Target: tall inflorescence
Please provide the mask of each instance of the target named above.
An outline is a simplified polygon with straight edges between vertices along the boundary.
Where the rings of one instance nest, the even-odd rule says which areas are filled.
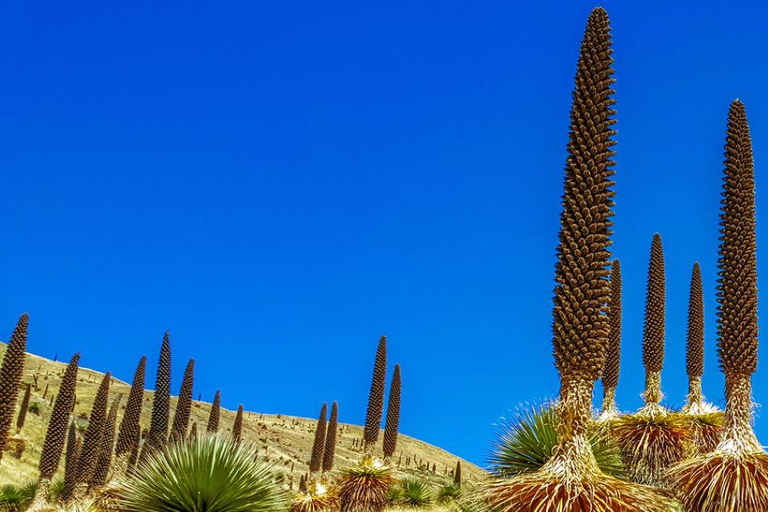
[[[461,471],[461,462],[457,460],[456,466],[454,472],[454,484],[460,487],[462,478]]]
[[[602,407],[602,417],[606,418],[614,416],[618,413],[615,398],[615,393],[618,383],[620,372],[621,344],[622,309],[622,289],[620,260],[615,259],[612,264],[610,284],[610,302],[607,313],[609,328],[609,340],[604,369],[601,378],[604,390],[604,395]]]
[[[323,403],[320,412],[315,432],[314,439],[309,467],[310,473],[315,473],[321,470],[322,466],[324,450],[326,440],[327,420],[327,403]]]
[[[142,356],[135,371],[131,388],[129,392],[126,408],[119,429],[115,453],[118,463],[115,465],[124,466],[135,444],[138,444],[141,435],[140,428],[140,422],[144,391],[146,371],[146,364],[147,360],[146,356]],[[116,473],[125,470],[125,467],[116,467]]]
[[[688,406],[701,407],[703,401],[702,388],[702,379],[704,367],[704,300],[701,273],[699,264],[697,261],[693,267],[690,285],[686,353],[686,368],[689,380]]]
[[[374,366],[371,385],[368,402],[364,432],[364,440],[367,453],[372,451],[374,445],[378,441],[383,413],[384,396],[385,392],[386,366],[386,337],[382,336],[379,341]]]
[[[383,447],[383,452],[386,459],[390,458],[395,452],[397,443],[400,412],[401,390],[401,374],[400,365],[396,364],[394,370],[393,379],[390,387],[384,436]]]
[[[337,441],[338,425],[338,403],[334,401],[331,407],[330,417],[328,423],[323,454],[322,470],[324,473],[332,470],[334,466],[335,453]]]
[[[645,316],[643,336],[643,360],[646,372],[646,384],[644,397],[647,407],[656,408],[662,399],[660,375],[663,366],[665,343],[665,269],[662,242],[660,234],[654,234],[652,243],[647,286]]]
[[[232,432],[233,440],[236,442],[240,442],[242,438],[243,418],[243,406],[244,405],[240,404],[237,410],[236,415],[233,426]]]
[[[66,502],[70,500],[75,489],[76,483],[77,463],[81,447],[81,442],[77,435],[77,429],[74,421],[71,421],[68,431],[65,456],[64,475],[63,485],[59,497],[61,501]]]
[[[25,423],[27,414],[29,408],[29,404],[31,396],[31,385],[26,383],[24,394],[20,405],[18,414],[16,422],[16,426],[17,432],[21,431]]]
[[[0,369],[0,461],[2,458],[12,424],[15,415],[21,381],[23,373],[27,341],[28,315],[25,313],[20,316],[9,342]]]
[[[169,332],[166,331],[163,338],[157,370],[155,391],[154,393],[149,431],[145,445],[145,450],[149,449],[149,451],[160,448],[166,444],[168,436],[168,425],[170,413],[171,356],[169,336]]]
[[[613,155],[614,115],[612,55],[609,18],[604,10],[595,8],[590,15],[582,44],[575,80],[562,204],[561,223],[555,276],[556,280],[553,314],[553,343],[555,363],[562,377],[558,410],[561,419],[558,430],[558,442],[570,446],[578,442],[579,450],[561,449],[562,454],[583,452],[586,430],[591,418],[591,397],[595,380],[600,377],[609,343],[608,307],[610,300],[609,272],[613,198]],[[594,463],[594,459],[585,455],[585,461]]]
[[[58,468],[65,442],[71,413],[75,403],[75,392],[80,354],[74,354],[62,377],[58,393],[55,399],[44,441],[39,463],[40,475],[40,492],[47,493],[46,487]]]
[[[220,411],[221,391],[217,390],[213,400],[211,408],[207,425],[207,433],[217,433],[218,431],[220,420]]]
[[[85,433],[83,443],[78,460],[76,475],[76,480],[78,484],[86,484],[90,482],[94,473],[102,444],[102,439],[107,421],[107,409],[109,388],[111,381],[111,375],[108,371],[104,376],[96,393],[89,418],[89,422]]]
[[[754,171],[751,137],[743,103],[737,100],[732,103],[729,113],[727,133],[724,188],[721,210],[721,242],[719,250],[718,281],[718,352],[722,368],[726,377],[726,424],[721,446],[730,443],[737,452],[759,451],[759,446],[751,426],[752,409],[751,394],[751,377],[757,368],[758,348],[756,233]]]
[[[175,414],[171,432],[171,440],[181,440],[185,439],[190,417],[193,392],[194,368],[194,359],[190,359],[185,370],[180,390]]]
[[[120,406],[121,396],[117,396],[113,401],[108,413],[101,440],[98,457],[96,463],[92,478],[89,484],[89,488],[97,488],[106,484],[110,473],[115,439],[117,413]]]

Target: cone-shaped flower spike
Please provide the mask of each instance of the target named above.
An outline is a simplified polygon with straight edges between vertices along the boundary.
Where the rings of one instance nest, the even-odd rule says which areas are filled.
[[[591,405],[594,383],[602,371],[609,342],[609,327],[606,315],[610,301],[609,268],[612,207],[614,111],[610,23],[606,11],[597,7],[590,14],[582,43],[577,69],[572,108],[557,259],[553,320],[555,364],[560,374],[561,386],[556,408],[559,419],[557,433],[558,443],[550,460],[538,471],[497,481],[488,488],[488,502],[492,509],[505,512],[528,512],[550,510],[633,511],[654,512],[668,509],[666,500],[649,489],[607,476],[600,471],[588,441],[588,429],[591,422]]]
[[[190,359],[185,370],[177,403],[173,424],[171,431],[171,440],[185,439],[190,417],[193,392],[194,368],[194,359]]]
[[[25,312],[20,317],[9,342],[0,369],[0,459],[1,461],[15,413],[24,366],[26,352],[28,321],[28,316]]]
[[[152,410],[149,433],[145,444],[144,452],[160,448],[166,444],[168,436],[168,427],[170,412],[171,357],[171,353],[169,337],[169,332],[166,331],[162,342],[160,356],[157,369],[155,390],[153,399]]]
[[[326,439],[327,421],[327,403],[323,403],[320,412],[315,432],[313,445],[309,467],[311,473],[315,473],[321,470]]]
[[[622,311],[621,307],[622,295],[621,270],[620,261],[615,259],[612,265],[610,285],[610,303],[607,310],[607,314],[609,326],[609,341],[605,364],[601,378],[604,390],[604,394],[600,419],[604,421],[615,418],[618,414],[615,398],[615,394],[618,383],[620,371]]]
[[[334,461],[337,442],[338,422],[338,403],[334,401],[331,408],[330,417],[327,429],[323,457],[322,472],[328,472],[332,470],[334,466]]]
[[[751,377],[757,366],[758,335],[755,188],[752,142],[744,104],[737,99],[731,104],[728,116],[720,230],[717,331],[719,358],[726,382],[726,403],[724,431],[718,445],[712,453],[680,463],[670,471],[670,482],[687,510],[714,512],[738,510],[768,510],[768,456],[761,447],[751,425],[752,416]]]
[[[382,336],[379,341],[375,359],[366,417],[364,432],[364,439],[366,452],[372,451],[373,447],[378,440],[380,431],[383,412],[386,372],[386,337]]]
[[[383,450],[385,459],[389,459],[395,452],[397,444],[400,412],[401,388],[401,374],[400,365],[396,364],[394,370],[393,378],[390,389],[385,427]]]

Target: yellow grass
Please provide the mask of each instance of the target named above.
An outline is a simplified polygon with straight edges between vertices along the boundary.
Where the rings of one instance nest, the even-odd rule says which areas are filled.
[[[243,419],[243,439],[255,444],[259,450],[259,457],[265,457],[275,465],[277,471],[284,473],[289,482],[293,476],[294,490],[298,484],[299,476],[308,472],[308,464],[314,438],[315,419],[273,414],[246,412]],[[33,374],[38,376],[38,388],[33,388],[31,403],[39,404],[41,415],[29,413],[20,437],[26,441],[26,448],[20,460],[6,453],[0,464],[0,484],[22,485],[37,480],[40,451],[51,409],[49,400],[51,395],[57,392],[65,363],[27,354],[23,383],[33,383]],[[402,434],[398,439],[398,448],[392,460],[396,473],[415,475],[435,481],[445,480],[460,459],[464,479],[479,481],[487,474],[478,467],[439,448]],[[340,469],[357,463],[363,454],[359,449],[353,447],[353,440],[362,438],[363,427],[340,423],[335,466]],[[78,376],[75,416],[88,416],[99,383],[103,373],[81,367]],[[197,421],[198,430],[205,429],[210,407],[209,403],[193,401],[190,424]],[[221,409],[221,432],[231,431],[236,411]],[[115,379],[110,389],[110,397],[128,396],[129,384]],[[151,409],[152,392],[146,392],[142,416],[142,428],[148,428]],[[154,368],[149,366],[147,384],[154,385]],[[63,471],[63,458],[59,472],[53,479],[61,478]],[[176,404],[176,397],[171,400],[172,415]],[[0,356],[5,353],[5,345],[0,343]],[[47,385],[49,389],[45,400],[41,398]],[[124,404],[118,415],[118,424],[124,411]],[[434,462],[438,470],[432,474],[431,467]],[[402,453],[402,464],[397,468],[397,462]],[[404,464],[409,456],[411,460],[409,467]],[[178,382],[181,376],[176,376],[173,382]],[[136,363],[141,355],[135,355]],[[424,469],[428,463],[431,470]]]

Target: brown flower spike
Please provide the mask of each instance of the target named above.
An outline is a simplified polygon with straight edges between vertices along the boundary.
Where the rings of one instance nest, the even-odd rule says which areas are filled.
[[[194,359],[190,359],[185,370],[177,402],[177,406],[171,431],[171,440],[181,440],[185,439],[190,417],[193,392],[194,370]]]
[[[171,372],[171,354],[169,336],[169,332],[166,331],[163,338],[156,376],[156,385],[153,399],[152,410],[149,433],[146,441],[145,451],[160,448],[166,444],[168,435],[168,425],[170,413],[170,394]]]
[[[240,442],[242,438],[243,418],[243,413],[244,409],[242,404],[237,408],[236,416],[234,422],[232,432],[234,442]]]
[[[610,286],[610,304],[607,311],[609,327],[609,340],[605,364],[601,378],[604,390],[604,394],[602,407],[601,420],[611,419],[618,414],[615,398],[615,394],[618,383],[620,372],[621,341],[622,307],[622,289],[620,260],[616,259],[612,263]]]
[[[128,457],[140,437],[140,420],[143,403],[143,399],[146,371],[146,364],[147,360],[146,356],[142,356],[135,371],[132,385],[128,397],[126,408],[120,426],[115,453],[117,457]]]
[[[207,433],[217,433],[218,431],[220,420],[220,411],[221,391],[217,390],[212,403],[208,421],[207,426]]]
[[[89,488],[97,488],[106,484],[111,468],[113,451],[115,440],[116,423],[117,415],[121,399],[121,395],[114,399],[107,416],[100,444],[99,453],[93,475],[89,484]]]
[[[380,431],[383,412],[386,372],[386,337],[382,336],[379,341],[374,366],[365,422],[364,435],[365,446],[369,449],[378,441]]]
[[[8,344],[0,370],[0,460],[1,460],[15,414],[16,404],[18,400],[19,390],[23,373],[27,341],[28,316],[25,312],[20,317]]]
[[[393,378],[390,389],[384,435],[383,450],[385,458],[389,458],[395,453],[397,442],[400,412],[401,388],[401,374],[400,365],[396,364],[394,370]]]
[[[75,392],[80,354],[75,354],[72,358],[63,375],[57,395],[55,399],[41,453],[39,466],[41,483],[51,479],[58,468],[66,437],[69,423],[70,413],[73,409],[75,401]]]
[[[87,428],[78,460],[76,475],[76,480],[78,484],[86,484],[90,482],[95,470],[102,444],[102,437],[104,433],[107,421],[107,409],[109,388],[111,381],[111,375],[108,371],[104,376],[95,396],[91,411]]]
[[[665,336],[665,268],[662,241],[659,234],[654,234],[651,249],[651,254],[648,274],[643,341],[643,360],[647,372],[660,372],[663,368]]]
[[[700,267],[697,261],[693,267],[690,286],[686,354],[686,369],[689,377],[702,377],[704,368],[704,302],[702,282]]]
[[[330,417],[327,429],[323,456],[322,471],[327,473],[333,469],[337,441],[338,423],[338,403],[334,401],[331,407]]]
[[[557,258],[553,316],[553,348],[555,363],[562,379],[556,409],[558,417],[557,444],[549,461],[537,471],[495,481],[486,492],[489,506],[499,512],[530,512],[544,510],[582,510],[654,512],[670,509],[667,500],[649,489],[605,475],[600,470],[588,442],[588,431],[592,421],[591,406],[594,383],[603,370],[609,339],[608,309],[610,302],[609,272],[613,198],[613,155],[614,115],[612,55],[610,21],[604,8],[596,8],[590,14],[581,47],[576,73],[572,107]]]
[[[327,403],[323,403],[320,412],[315,432],[313,445],[309,467],[310,472],[313,473],[320,471],[322,466],[323,457],[326,438],[327,420]]]

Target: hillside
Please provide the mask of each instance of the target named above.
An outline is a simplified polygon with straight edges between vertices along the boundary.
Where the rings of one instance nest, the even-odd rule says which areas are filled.
[[[51,408],[51,397],[56,394],[65,364],[29,354],[25,365],[24,382],[34,385],[30,404],[38,404],[32,407],[20,436],[27,445],[20,459],[15,459],[7,452],[0,464],[0,484],[10,483],[23,484],[36,479],[40,451]],[[259,457],[266,457],[277,469],[298,481],[299,475],[308,471],[308,461],[310,456],[316,420],[298,417],[247,412],[244,416],[243,438],[257,446]],[[434,481],[449,479],[458,458],[442,449],[401,434],[398,441],[398,451],[392,462],[402,461],[398,471],[424,476]],[[77,400],[74,413],[82,425],[86,425],[95,392],[104,374],[87,368],[80,368],[78,375]],[[356,462],[361,456],[360,450],[354,447],[354,440],[362,437],[363,427],[340,423],[335,467],[342,468]],[[210,408],[210,403],[194,401],[191,422],[196,422],[199,429],[205,429]],[[122,402],[118,422],[122,416],[130,385],[114,378],[110,390],[110,400],[122,394]],[[463,479],[481,479],[485,472],[469,462],[461,460]],[[221,408],[220,432],[231,430],[236,412]],[[148,429],[153,392],[147,391],[145,397],[141,426]],[[153,381],[154,369],[148,367],[148,383]],[[172,397],[171,407],[175,408],[176,398]],[[4,354],[5,345],[0,345],[0,354]],[[39,413],[31,412],[39,407]],[[436,465],[436,471],[432,471],[432,465]]]

